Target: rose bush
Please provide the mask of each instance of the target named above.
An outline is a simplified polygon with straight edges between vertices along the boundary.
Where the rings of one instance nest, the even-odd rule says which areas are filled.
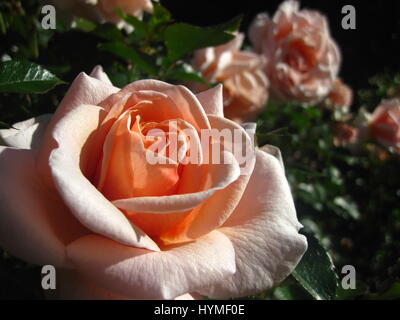
[[[397,151],[400,151],[400,99],[393,99],[383,100],[379,106],[375,109],[370,118],[368,124],[368,133],[369,137],[377,141],[386,147],[390,147]]]
[[[263,73],[265,62],[262,56],[250,51],[241,51],[240,49],[244,40],[244,34],[238,33],[235,38],[226,44],[215,47],[210,47],[196,51],[192,63],[194,69],[200,71],[205,79],[210,82],[219,82],[224,84],[224,113],[227,118],[237,121],[245,121],[252,120],[265,106],[268,96],[268,80]],[[204,89],[204,86],[197,84],[192,86],[195,90]]]
[[[219,164],[210,163],[186,164],[171,162],[164,164],[149,164],[146,157],[149,152],[146,132],[151,128],[165,130],[173,119],[178,127],[189,129],[196,134],[213,129],[243,132],[243,143],[252,147],[252,139],[242,127],[223,117],[222,86],[195,95],[183,86],[176,86],[154,80],[135,81],[122,89],[115,88],[99,66],[88,76],[83,72],[75,79],[55,113],[16,124],[13,129],[0,130],[1,140],[10,147],[0,147],[0,244],[7,251],[31,263],[57,266],[57,298],[108,298],[159,299],[192,298],[187,293],[207,295],[215,298],[244,296],[265,290],[284,279],[295,267],[307,247],[306,237],[298,233],[300,227],[282,164],[272,147],[256,149],[248,160],[248,167],[244,171],[229,148],[220,142],[221,152],[232,161]],[[189,150],[197,146],[195,138],[185,145]]]
[[[340,55],[338,47],[331,37],[326,18],[317,11],[305,10],[299,10],[299,2],[290,0],[282,3],[272,19],[266,14],[258,14],[249,30],[249,36],[256,51],[263,54],[267,60],[265,72],[270,82],[270,94],[275,100],[300,102],[313,104],[319,101],[329,93],[338,73],[340,61]]]

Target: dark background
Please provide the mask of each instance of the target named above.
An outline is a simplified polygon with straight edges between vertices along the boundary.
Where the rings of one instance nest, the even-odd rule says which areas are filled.
[[[350,84],[355,91],[368,87],[368,79],[376,74],[384,72],[395,73],[400,71],[400,0],[365,0],[361,1],[325,0],[303,0],[300,7],[318,10],[327,16],[332,36],[340,46],[342,53],[342,65],[340,75],[346,83]],[[169,9],[176,20],[203,26],[218,24],[243,13],[244,17],[241,29],[243,33],[247,31],[249,25],[256,14],[265,11],[272,16],[278,7],[282,0],[271,0],[259,1],[251,0],[243,1],[221,0],[204,0],[198,1],[176,0],[161,0],[161,3]],[[341,26],[342,19],[345,15],[341,13],[341,8],[347,4],[353,5],[356,10],[356,30],[344,30]]]

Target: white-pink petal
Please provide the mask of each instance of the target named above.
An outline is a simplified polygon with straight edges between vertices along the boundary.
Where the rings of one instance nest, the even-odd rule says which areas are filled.
[[[204,109],[206,114],[209,114],[221,117],[224,117],[223,108],[223,87],[221,83],[213,88],[201,92],[197,94],[196,95],[196,96],[200,102]]]
[[[20,122],[16,123],[9,129],[0,129],[0,144],[2,143],[7,146],[22,149],[37,149],[39,146],[42,138],[49,123],[52,116],[51,114],[45,114]]]
[[[111,86],[112,86],[112,83],[108,76],[104,71],[102,67],[103,66],[98,65],[94,67],[94,68],[90,74],[90,76],[107,84]]]
[[[50,152],[49,163],[50,171],[54,184],[65,203],[80,222],[92,231],[128,245],[153,250],[158,250],[158,246],[141,230],[130,223],[123,213],[119,210],[97,190],[84,174],[81,167],[86,167],[85,158],[89,159],[98,153],[101,148],[102,144],[88,139],[96,129],[101,121],[102,108],[96,106],[82,105],[73,109],[58,122],[52,134],[54,140],[59,146]],[[88,140],[93,144],[85,149]],[[90,165],[93,161],[87,161]]]
[[[0,174],[1,178],[0,189],[0,245],[12,254],[29,262],[37,264],[51,264],[57,266],[68,266],[65,253],[65,244],[85,234],[84,228],[70,215],[68,211],[56,195],[51,193],[38,177],[35,168],[34,152],[30,150],[21,150],[10,148],[0,147]]]
[[[214,231],[194,242],[167,247],[163,251],[155,252],[121,245],[106,238],[94,235],[84,237],[70,244],[67,249],[68,256],[76,267],[78,271],[100,286],[117,294],[138,299],[171,299],[189,292],[196,291],[196,288],[208,286],[235,273],[235,252],[229,239],[218,231]]]
[[[235,249],[237,271],[233,276],[197,291],[212,298],[241,297],[265,291],[280,282],[292,272],[307,248],[306,238],[297,232],[301,226],[297,219],[294,205],[290,190],[280,163],[276,158],[258,149],[255,169],[240,203],[220,231],[226,235],[232,242]]]

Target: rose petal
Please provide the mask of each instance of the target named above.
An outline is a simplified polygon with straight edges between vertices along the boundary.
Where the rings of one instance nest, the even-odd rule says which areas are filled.
[[[167,194],[169,190],[173,189],[179,178],[177,171],[178,167],[178,163],[168,164],[150,164],[146,156],[146,150],[138,128],[139,133],[133,129],[139,127],[140,117],[134,118],[128,110],[114,123],[106,139],[103,150],[103,163],[98,188],[109,200],[113,200],[121,198],[148,196],[161,196]],[[134,121],[134,128],[131,127]]]
[[[55,290],[45,290],[44,293],[47,300],[128,300],[126,296],[119,295],[100,287],[85,277],[80,274],[75,270],[60,269],[56,269],[56,277],[57,281]]]
[[[233,243],[235,250],[237,270],[233,276],[210,286],[197,291],[202,294],[215,298],[228,297],[240,297],[264,291],[283,280],[295,267],[306,250],[307,246],[306,237],[297,233],[301,226],[296,218],[296,214],[291,193],[279,161],[272,156],[258,149],[255,169],[241,201],[232,215],[219,231],[223,232]]]
[[[285,169],[283,160],[282,155],[280,149],[272,145],[265,145],[259,149],[275,157],[279,162],[280,163],[283,170],[284,171]]]
[[[263,39],[266,39],[266,32],[265,27],[270,20],[269,16],[265,13],[261,13],[256,16],[249,29],[249,38],[256,52],[261,53],[262,49]]]
[[[231,152],[243,151],[240,149],[234,149],[240,146],[246,150],[246,163],[242,163],[242,167],[241,176],[232,183],[225,187],[216,191],[208,198],[203,200],[200,206],[196,207],[182,222],[162,235],[162,239],[168,243],[192,240],[221,226],[231,214],[237,205],[245,189],[254,167],[255,159],[253,142],[245,129],[232,121],[211,115],[209,115],[209,120],[212,127],[220,132],[223,130],[228,130],[232,133],[231,137],[235,139],[235,132],[241,134],[236,136],[237,141],[232,142],[224,140],[224,147]],[[221,168],[221,163],[208,166],[218,172]],[[246,129],[249,132],[255,132],[255,126],[249,124]],[[236,161],[240,160],[238,154]]]
[[[51,151],[57,146],[53,136],[53,132],[57,124],[67,113],[84,104],[93,105],[97,105],[110,95],[118,91],[119,89],[91,77],[81,72],[73,82],[53,116],[44,136],[39,150],[37,163],[39,172],[43,177],[48,185],[53,185],[50,169],[48,164]],[[65,133],[67,136],[70,132],[67,127]]]
[[[212,195],[215,191],[223,189],[234,181],[239,177],[240,173],[239,167],[236,161],[229,152],[223,152],[221,159],[225,158],[228,159],[226,164],[222,163],[219,165],[211,165],[207,175],[211,181],[211,186],[203,191],[193,193],[154,197],[139,197],[115,200],[113,204],[122,209],[135,212],[148,213],[173,213],[186,211],[192,209],[203,202]]]
[[[52,116],[51,114],[45,114],[40,116],[23,121],[15,124],[9,129],[0,129],[0,144],[2,140],[5,145],[21,149],[37,149],[39,146],[42,138],[49,123]]]
[[[207,90],[196,94],[196,96],[200,102],[204,109],[206,114],[210,114],[221,117],[224,117],[223,112],[223,88],[221,84],[220,84],[212,88]]]
[[[232,246],[228,238],[215,231],[194,242],[179,246],[167,247],[166,251],[156,252],[150,252],[146,250],[124,246],[102,237],[93,235],[81,238],[69,245],[67,249],[68,256],[82,274],[108,290],[131,298],[148,299],[171,299],[187,292],[195,291],[199,287],[206,286],[231,275],[235,272],[234,253]]]
[[[50,193],[47,188],[39,179],[35,169],[34,153],[30,150],[22,150],[0,147],[0,174],[1,178],[0,191],[0,242],[3,248],[11,253],[32,263],[41,264],[51,264],[57,266],[67,266],[65,251],[65,244],[85,234],[84,228],[80,226],[54,194]]]
[[[92,77],[103,82],[104,83],[109,85],[112,86],[112,83],[108,76],[103,70],[102,66],[100,65],[96,65],[90,74],[90,77]]]
[[[158,250],[157,245],[146,235],[128,221],[124,214],[111,204],[94,186],[83,173],[80,166],[86,167],[82,160],[91,156],[97,159],[102,143],[93,144],[86,147],[89,137],[96,129],[101,121],[102,108],[96,106],[80,105],[67,113],[57,124],[52,133],[53,138],[58,147],[51,152],[49,159],[49,165],[54,184],[62,198],[71,211],[80,222],[93,232],[98,233],[125,244],[152,250]]]
[[[196,97],[190,90],[183,86],[169,85],[171,84],[156,80],[138,80],[126,86],[121,90],[121,94],[132,93],[139,91],[151,92],[151,91],[163,94],[171,100],[176,105],[174,107],[170,105],[167,110],[161,103],[158,111],[156,112],[164,113],[163,120],[179,118],[191,123],[197,130],[202,129],[210,128],[208,120],[203,108],[199,101]]]
[[[254,167],[255,159],[254,146],[255,126],[250,126],[243,127],[236,123],[228,119],[223,118],[209,115],[209,120],[213,130],[216,130],[221,133],[228,130],[231,132],[231,141],[224,139],[223,142],[225,150],[226,150],[232,153],[240,166],[242,175],[250,175]]]
[[[45,290],[44,293],[47,300],[130,300],[125,296],[116,294],[98,286],[87,278],[80,274],[74,270],[70,270],[59,268],[56,272],[57,282],[55,290]],[[178,297],[174,298],[174,300],[193,300],[202,299],[202,296],[195,293],[191,294],[187,293]]]

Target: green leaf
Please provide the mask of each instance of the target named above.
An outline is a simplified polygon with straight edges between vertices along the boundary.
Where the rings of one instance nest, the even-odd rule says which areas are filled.
[[[103,23],[105,24],[98,25],[95,30],[94,29],[92,33],[101,38],[104,39],[111,41],[117,41],[122,42],[124,39],[121,32],[114,24],[110,23]]]
[[[308,241],[308,249],[300,262],[292,274],[297,281],[317,300],[331,300],[335,298],[336,294],[337,280],[337,276],[334,270],[334,266],[329,255],[314,236],[308,233],[306,234]]]
[[[7,32],[7,28],[2,14],[0,11],[0,31],[2,34],[6,34]]]
[[[134,27],[134,34],[138,36],[139,37],[145,37],[148,33],[147,27],[146,24],[134,16],[125,14],[121,9],[117,8],[116,10],[118,14],[125,22]]]
[[[137,50],[122,43],[116,42],[112,43],[99,44],[99,48],[112,53],[134,64],[143,71],[149,74],[153,75],[157,74],[157,68],[154,64],[149,57],[137,51]]]
[[[0,92],[15,93],[43,93],[48,91],[57,85],[65,83],[50,72],[37,64],[25,61],[15,61],[13,60],[0,63]]]
[[[165,35],[165,41],[168,52],[168,59],[170,63],[175,61],[196,50],[207,47],[220,45],[229,41],[234,38],[233,32],[239,28],[241,20],[241,17],[237,17],[228,22],[227,23],[211,27],[204,28],[184,23],[176,23],[166,28]]]
[[[198,82],[204,84],[209,87],[211,87],[211,85],[206,81],[205,81],[200,72],[199,72],[195,70],[189,65],[185,63],[176,67],[165,76],[166,79],[181,81],[188,82]]]
[[[337,209],[343,211],[345,217],[349,216],[354,219],[357,220],[359,219],[361,215],[358,209],[357,205],[351,198],[347,197],[342,197],[338,196],[333,199],[333,203],[332,207],[336,205]],[[337,212],[336,208],[332,208]]]
[[[340,286],[337,287],[336,298],[336,300],[353,300],[360,296],[365,295],[368,290],[368,286],[363,282],[358,280],[356,280],[356,288],[354,289],[345,289]]]
[[[96,24],[86,19],[79,17],[75,17],[73,23],[74,28],[81,30],[85,32],[90,32],[95,30],[97,26],[96,25]]]
[[[370,294],[368,298],[374,300],[386,300],[399,299],[400,297],[400,282],[394,282],[396,283],[392,283],[390,287],[384,292],[380,294]]]
[[[288,278],[284,280],[279,286],[273,289],[272,294],[273,298],[279,300],[311,300],[313,299],[311,295],[300,285],[296,282],[296,280],[291,277]]]
[[[153,4],[153,12],[151,16],[148,24],[153,28],[157,27],[170,21],[171,21],[171,15],[169,11],[165,8],[158,4]]]
[[[0,121],[0,128],[3,128],[8,129],[12,127],[9,125],[9,124],[2,121]]]

